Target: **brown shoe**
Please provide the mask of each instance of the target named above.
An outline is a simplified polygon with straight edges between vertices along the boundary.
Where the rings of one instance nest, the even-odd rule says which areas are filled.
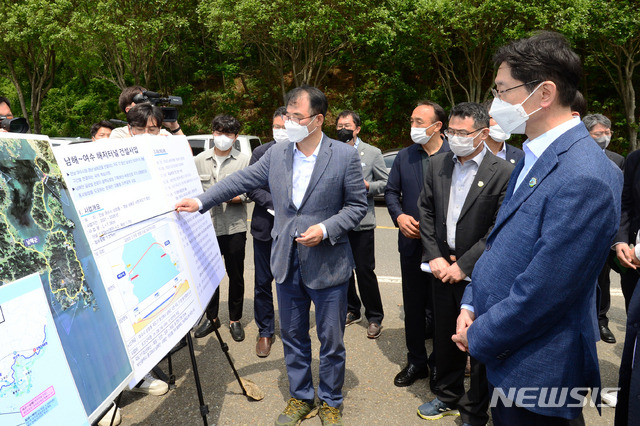
[[[367,337],[370,339],[375,339],[379,337],[381,333],[381,328],[382,328],[379,324],[372,322],[368,325],[367,332]]]
[[[258,357],[264,358],[269,356],[274,338],[272,337],[260,337],[256,345],[256,353]]]

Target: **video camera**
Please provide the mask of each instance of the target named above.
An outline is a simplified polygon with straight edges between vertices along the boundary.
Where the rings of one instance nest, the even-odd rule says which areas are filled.
[[[178,115],[178,111],[175,107],[163,106],[161,105],[172,105],[181,106],[183,103],[181,97],[175,96],[161,97],[161,95],[155,92],[145,91],[141,94],[137,94],[133,99],[133,103],[138,104],[147,102],[152,104],[154,106],[160,106],[163,113],[163,122],[173,122],[177,121]]]
[[[25,133],[29,132],[29,127],[28,123],[26,119],[21,117],[11,118],[6,117],[8,116],[0,116],[0,127],[8,132],[19,133]]]

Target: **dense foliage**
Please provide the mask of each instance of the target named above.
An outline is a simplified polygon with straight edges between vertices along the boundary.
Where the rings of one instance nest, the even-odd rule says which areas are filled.
[[[272,111],[283,102],[283,93],[302,83],[317,85],[330,97],[329,124],[345,107],[359,111],[363,119],[363,138],[385,149],[408,144],[408,118],[417,99],[430,98],[448,108],[460,101],[483,101],[489,97],[494,73],[492,55],[498,46],[542,28],[563,32],[583,59],[585,72],[581,88],[588,101],[589,112],[601,112],[613,119],[615,135],[611,147],[624,154],[637,148],[636,68],[640,63],[640,14],[635,0],[485,0],[309,0],[297,3],[281,0],[37,0],[0,0],[0,73],[0,93],[10,98],[14,114],[27,116],[33,130],[54,136],[87,136],[92,123],[107,118],[125,119],[116,104],[121,88],[139,83],[151,90],[184,97],[180,121],[187,134],[208,132],[211,118],[221,111],[239,116],[244,125],[242,132],[269,139]],[[333,135],[331,125],[324,130]]]

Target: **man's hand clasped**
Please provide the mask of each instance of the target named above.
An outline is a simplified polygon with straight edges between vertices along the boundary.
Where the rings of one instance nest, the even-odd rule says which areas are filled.
[[[460,350],[464,352],[468,352],[468,347],[467,332],[469,327],[473,322],[475,318],[475,314],[468,310],[463,308],[460,313],[457,319],[456,324],[456,334],[452,336],[452,340],[457,346]]]

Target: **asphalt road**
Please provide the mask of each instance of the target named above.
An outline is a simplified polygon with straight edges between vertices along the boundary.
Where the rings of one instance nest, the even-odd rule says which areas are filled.
[[[371,340],[366,337],[366,321],[347,327],[345,334],[347,354],[343,417],[345,424],[362,425],[462,425],[460,417],[451,417],[429,422],[418,417],[416,411],[419,405],[433,398],[426,380],[419,380],[410,387],[398,388],[393,385],[393,378],[406,363],[397,233],[384,206],[377,206],[376,211],[378,222],[376,234],[376,266],[385,312],[382,334],[377,340]],[[251,238],[248,234],[245,268],[245,291],[243,323],[247,338],[241,343],[234,342],[224,324],[228,324],[228,311],[226,304],[228,287],[226,277],[222,283],[220,318],[223,324],[221,335],[230,348],[230,353],[240,376],[256,383],[265,394],[263,401],[251,401],[244,397],[214,334],[194,341],[196,358],[204,393],[204,399],[209,408],[208,423],[224,425],[271,425],[285,406],[289,396],[282,346],[276,330],[276,340],[269,358],[261,359],[254,354],[258,332],[253,317],[253,290],[254,270]],[[122,425],[203,425],[188,349],[183,349],[172,357],[177,387],[162,396],[146,396],[125,391],[121,401]],[[618,275],[612,272],[612,306],[610,310],[610,327],[618,341],[615,345],[598,342],[598,349],[603,387],[617,387],[619,364],[623,346],[625,313]],[[613,425],[614,409],[605,406],[600,417],[595,407],[586,406],[584,410],[587,425]],[[314,355],[313,362],[314,376],[317,385],[319,348],[312,315],[311,333]],[[303,422],[304,425],[321,425],[320,419],[316,417]],[[160,365],[166,373],[168,364],[165,359]],[[426,344],[431,351],[431,340]]]

